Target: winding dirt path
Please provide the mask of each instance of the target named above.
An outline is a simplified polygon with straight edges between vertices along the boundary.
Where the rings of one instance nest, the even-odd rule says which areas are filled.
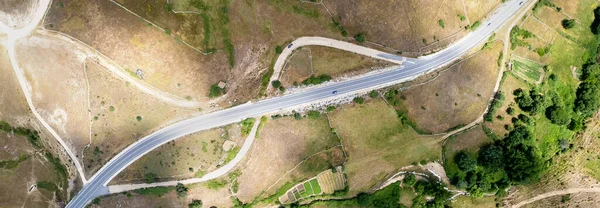
[[[541,194],[527,200],[518,203],[518,204],[510,206],[513,208],[517,208],[536,201],[550,197],[564,195],[568,194],[585,193],[600,193],[600,188],[569,188],[569,189],[553,191]]]

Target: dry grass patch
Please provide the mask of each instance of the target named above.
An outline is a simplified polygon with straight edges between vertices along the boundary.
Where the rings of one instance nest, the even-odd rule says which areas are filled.
[[[442,1],[401,0],[397,1],[358,1],[324,1],[325,6],[331,11],[333,15],[348,31],[352,35],[359,33],[366,33],[368,40],[403,51],[419,51],[420,48],[427,45],[422,39],[426,39],[429,44],[436,39],[440,39],[451,35],[461,30],[467,23],[461,22],[457,16],[458,14],[465,15],[460,0]],[[438,23],[439,20],[443,20],[445,25],[443,29]]]
[[[512,118],[516,117],[520,114],[525,114],[518,106],[514,101],[515,97],[513,94],[514,91],[520,88],[527,90],[529,89],[529,85],[524,81],[517,78],[509,72],[505,72],[506,76],[504,81],[500,88],[499,92],[500,90],[505,97],[504,101],[502,105],[498,110],[494,116],[493,122],[486,122],[484,125],[485,127],[490,129],[500,137],[509,132],[505,129],[505,125],[512,125]],[[512,107],[516,112],[512,115],[507,114],[507,108]],[[504,118],[503,120],[500,120],[495,117],[500,116]]]
[[[466,131],[452,137],[449,137],[445,143],[444,148],[445,152],[444,153],[446,158],[453,158],[456,153],[460,151],[477,152],[481,146],[487,143],[492,143],[492,140],[486,136],[480,125],[478,125]]]
[[[471,24],[474,22],[483,18],[497,6],[501,3],[501,0],[461,0],[463,1],[458,4],[464,3],[466,12],[468,17],[471,22]]]
[[[242,164],[241,175],[238,179],[239,185],[239,190],[236,196],[243,202],[249,202],[260,196],[266,197],[272,195],[287,182],[303,180],[313,176],[322,171],[330,167],[329,163],[323,161],[336,161],[328,158],[335,158],[339,154],[334,151],[329,151],[316,155],[277,184],[274,184],[289,171],[302,161],[310,156],[329,148],[339,145],[339,140],[331,132],[326,118],[322,115],[320,119],[311,119],[305,118],[299,121],[290,117],[286,117],[267,121],[259,133],[259,137],[254,143],[251,150]],[[271,189],[267,190],[272,185]]]
[[[287,62],[284,69],[280,79],[283,86],[290,86],[294,84],[298,84],[305,80],[313,74],[312,57],[312,53],[310,49],[306,48],[301,48],[294,52]]]
[[[553,28],[551,28],[535,18],[534,16],[528,16],[527,18],[521,26],[522,28],[532,32],[534,34],[539,38],[545,41],[550,42],[553,40],[555,35],[557,35]]]
[[[450,203],[449,202],[450,206],[458,208],[487,208],[496,207],[495,197],[491,196],[482,197],[480,198],[465,196],[460,196]]]
[[[165,125],[198,112],[194,110],[185,110],[169,106],[140,93],[125,82],[110,75],[103,67],[90,61],[87,61],[87,77],[89,81],[90,88],[91,126],[92,124],[91,145],[84,151],[85,157],[85,168],[88,173],[93,172],[100,168],[103,164],[127,146]],[[88,142],[87,137],[85,142]]]
[[[62,1],[63,7],[53,5],[46,17],[44,24],[45,28],[65,33],[76,38],[93,47],[116,62],[127,71],[133,73],[138,69],[143,70],[145,80],[141,80],[159,89],[176,95],[183,98],[190,96],[192,100],[205,101],[208,94],[209,86],[221,80],[227,80],[229,72],[226,55],[222,53],[206,56],[195,50],[183,44],[171,36],[156,28],[148,26],[148,24],[110,1]]]
[[[217,189],[210,189],[203,186],[197,186],[193,185],[188,187],[188,194],[186,198],[182,199],[177,197],[177,193],[173,190],[163,196],[149,195],[138,195],[133,191],[128,193],[111,195],[106,197],[103,197],[100,202],[100,207],[138,207],[142,208],[147,207],[186,207],[195,199],[203,201],[203,207],[233,207],[231,196],[228,186]]]
[[[536,201],[525,205],[521,208],[533,208],[556,207],[567,207],[571,208],[578,207],[600,207],[600,193],[578,193],[574,194],[562,195],[550,197]]]
[[[391,108],[381,99],[377,99],[362,105],[346,106],[334,111],[331,115],[331,121],[333,126],[342,139],[345,148],[348,154],[348,160],[345,164],[345,169],[348,179],[349,191],[354,194],[362,191],[366,191],[396,169],[403,167],[422,160],[432,161],[440,158],[441,146],[437,137],[431,136],[421,136],[407,126],[402,124],[395,111]]]
[[[380,68],[391,65],[393,64],[381,60],[363,56],[353,53],[332,48],[327,47],[311,46],[310,49],[312,53],[313,60],[312,61],[315,75],[327,74],[333,77],[338,77],[343,75],[364,73],[376,68]]]
[[[407,112],[409,119],[414,121],[419,129],[429,132],[444,132],[459,125],[467,124],[477,119],[484,111],[487,107],[488,100],[492,95],[499,68],[495,61],[489,60],[497,60],[502,47],[500,43],[493,43],[491,49],[484,50],[470,58],[460,63],[454,65],[440,73],[436,79],[421,85],[413,87],[399,93],[398,101],[404,96],[406,99],[401,102],[397,109]]]
[[[159,180],[166,180],[190,178],[196,176],[200,176],[213,170],[224,164],[225,159],[227,156],[226,152],[223,148],[223,144],[226,140],[235,141],[239,144],[235,145],[239,148],[243,140],[240,134],[240,130],[236,124],[224,127],[200,132],[189,135],[168,143],[148,153],[128,167],[112,181],[116,184],[128,182],[143,182],[145,175],[151,173],[155,174]]]

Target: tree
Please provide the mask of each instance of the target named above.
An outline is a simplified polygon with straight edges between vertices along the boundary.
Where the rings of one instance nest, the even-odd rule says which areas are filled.
[[[570,29],[574,27],[576,23],[574,19],[564,19],[561,21],[562,27],[566,29]]]
[[[415,184],[417,180],[416,181],[416,176],[414,174],[410,173],[406,175],[405,176],[403,180],[404,184],[405,184],[412,187],[414,184],[415,186]]]
[[[187,196],[188,188],[186,187],[181,183],[177,183],[176,187],[176,191],[178,196],[178,198],[182,198]]]
[[[281,54],[282,52],[282,47],[278,45],[277,45],[275,49],[276,54]]]
[[[214,84],[212,85],[211,85],[208,97],[211,98],[217,97],[222,95],[223,93],[223,89],[222,89],[217,85],[219,84]]]
[[[461,151],[455,156],[455,160],[458,166],[462,171],[467,172],[474,170],[477,164],[477,161],[472,157],[470,155],[463,151]]]
[[[571,116],[569,112],[563,107],[554,105],[546,109],[546,117],[553,123],[559,125],[568,125],[571,121]]]
[[[201,208],[203,204],[204,203],[200,200],[195,199],[193,200],[192,201],[192,202],[188,204],[188,207],[191,208]]]
[[[363,33],[359,33],[353,38],[356,38],[354,39],[360,43],[362,43],[366,42],[366,35]]]
[[[502,147],[498,146],[491,144],[493,145],[488,145],[481,148],[479,152],[478,161],[478,163],[484,167],[492,169],[499,169],[504,167],[504,156]]]
[[[146,183],[151,183],[156,182],[157,178],[157,175],[154,173],[148,173],[144,175],[144,180],[145,178]]]
[[[271,82],[272,86],[273,87],[277,89],[278,88],[281,86],[281,82],[279,80],[275,80]]]

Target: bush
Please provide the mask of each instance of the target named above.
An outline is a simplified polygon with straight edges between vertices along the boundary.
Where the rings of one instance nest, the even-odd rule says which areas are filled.
[[[285,92],[286,90],[286,88],[284,86],[280,86],[278,89],[280,90],[278,91]]]
[[[443,19],[439,19],[438,21],[438,25],[439,25],[443,28],[445,28],[445,23]]]
[[[176,191],[178,196],[178,198],[182,198],[186,197],[188,192],[188,188],[186,187],[181,183],[177,183],[176,187]]]
[[[417,180],[416,181],[416,176],[414,174],[410,173],[409,173],[407,174],[406,174],[403,180],[403,183],[407,185],[412,187],[413,186],[414,186]]]
[[[282,48],[280,45],[277,45],[275,49],[276,54],[281,54],[283,49]]]
[[[303,84],[308,85],[313,85],[320,84],[327,81],[331,80],[331,76],[330,76],[326,74],[323,74],[318,76],[310,75],[312,76],[302,82]]]
[[[157,181],[157,175],[154,173],[148,173],[144,175],[144,180],[145,178],[146,183],[153,183]]]
[[[203,204],[204,203],[200,200],[195,199],[193,200],[192,201],[192,202],[188,204],[188,207],[191,208],[201,208]]]
[[[510,107],[509,106],[506,110],[506,113],[509,115],[514,115],[515,111],[514,108]]]
[[[215,84],[211,85],[208,97],[211,98],[217,97],[222,95],[224,93],[224,89],[221,89],[216,82]],[[268,81],[267,82],[268,84]]]
[[[364,98],[360,97],[356,97],[353,99],[353,103],[354,102],[358,104],[363,104],[364,102]]]
[[[308,118],[312,119],[316,119],[320,118],[320,114],[321,115],[319,111],[317,111],[311,110],[310,112],[309,110],[307,114]]]
[[[574,19],[564,19],[561,21],[562,27],[566,29],[570,29],[574,27],[576,23]]]
[[[296,112],[295,114],[294,112],[294,118],[297,120],[301,120],[302,118],[301,114]]]
[[[371,90],[373,91],[369,92],[369,97],[374,98],[376,98],[378,96],[378,92],[375,90]]]
[[[493,117],[496,113],[498,109],[502,106],[502,104],[504,101],[505,97],[502,93],[501,91],[498,91],[494,97],[491,104],[490,105],[488,111],[484,116],[484,120],[490,122],[494,121],[493,120]]]
[[[252,129],[253,126],[255,122],[255,119],[253,118],[246,118],[248,119],[244,119],[241,123],[241,131],[242,135],[248,135]]]
[[[142,117],[140,116],[136,116],[136,120],[138,121],[142,121]]]
[[[328,106],[327,108],[328,109],[326,110],[330,112],[335,110],[337,108],[334,106]]]
[[[281,82],[279,80],[275,80],[271,82],[272,86],[272,87],[277,88],[279,88],[281,86]]]
[[[502,147],[498,146],[491,144],[493,145],[488,145],[481,148],[479,152],[478,161],[478,163],[484,167],[494,170],[500,169],[504,167],[504,162],[503,160],[504,156]]]
[[[362,43],[366,42],[366,35],[363,33],[359,33],[354,37],[357,42]]]

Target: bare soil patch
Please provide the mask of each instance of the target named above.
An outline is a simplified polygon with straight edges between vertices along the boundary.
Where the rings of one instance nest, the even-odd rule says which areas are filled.
[[[344,155],[340,150],[335,153],[320,153],[310,159],[306,164],[312,164],[312,166],[299,167],[279,183],[275,184],[276,182],[303,160],[314,154],[335,146],[339,145],[339,141],[331,132],[326,118],[322,115],[320,119],[311,119],[305,118],[299,121],[290,117],[286,117],[268,121],[260,132],[259,137],[254,143],[251,150],[242,164],[241,169],[242,175],[238,178],[239,186],[239,190],[236,196],[243,202],[249,202],[253,200],[264,192],[264,197],[274,194],[284,183],[306,179],[313,176],[322,171],[330,168],[329,163],[322,167],[323,161],[327,162],[332,155]]]
[[[395,111],[381,99],[377,99],[362,105],[356,104],[342,107],[331,113],[331,119],[332,125],[340,136],[348,155],[348,159],[345,165],[350,194],[355,194],[362,191],[366,191],[384,178],[389,174],[393,174],[394,170],[422,161],[433,161],[441,158],[441,145],[438,137],[419,135],[409,127],[402,124]]]
[[[499,68],[494,60],[497,60],[502,47],[500,43],[493,43],[491,48],[484,50],[473,56],[440,72],[438,77],[431,81],[425,84],[413,87],[399,93],[397,99],[403,101],[395,108],[403,111],[407,111],[408,117],[415,122],[419,129],[429,132],[444,132],[456,126],[469,123],[477,119],[485,111],[489,99],[492,95]],[[402,100],[403,95],[406,99]]]
[[[38,4],[38,2],[34,0],[6,0],[0,2],[0,21],[9,27],[17,28],[22,27],[31,19],[34,12]]]

